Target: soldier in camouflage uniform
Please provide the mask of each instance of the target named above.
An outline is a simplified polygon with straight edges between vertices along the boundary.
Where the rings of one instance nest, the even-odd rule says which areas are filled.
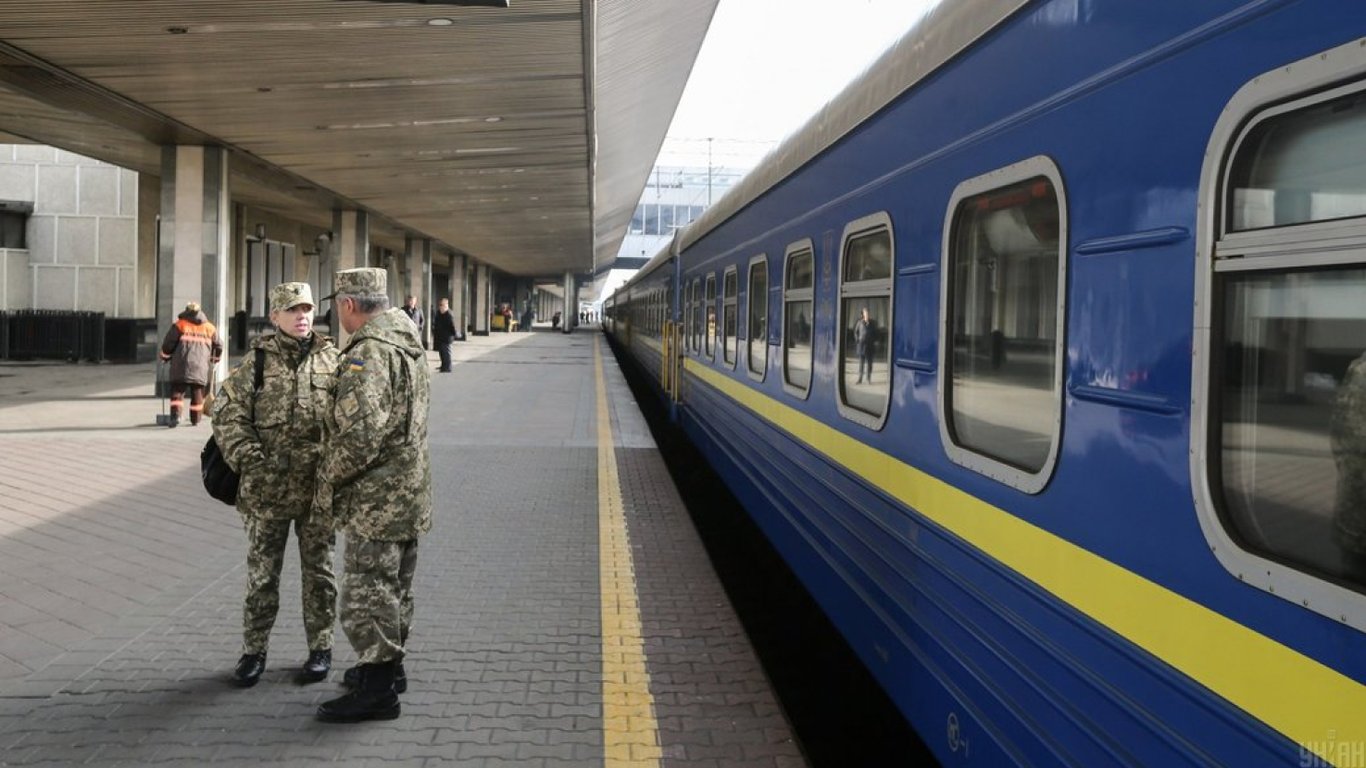
[[[340,356],[330,339],[312,331],[314,304],[309,284],[294,282],[277,285],[271,292],[271,320],[280,332],[255,339],[250,356],[226,379],[216,399],[212,419],[215,438],[228,463],[241,477],[237,506],[248,534],[247,589],[245,600],[243,654],[234,673],[234,681],[244,688],[255,684],[264,670],[270,633],[278,611],[280,574],[292,522],[297,537],[301,564],[304,622],[310,653],[296,679],[315,683],[330,672],[337,590],[333,567],[336,536],[330,520],[312,510],[320,453],[322,424],[331,406],[328,386]],[[263,351],[263,378],[260,393],[253,393],[257,349]]]
[[[417,559],[418,537],[431,527],[431,491],[427,431],[430,385],[426,356],[414,325],[400,309],[389,308],[384,270],[362,267],[336,273],[335,305],[342,328],[354,335],[342,353],[332,387],[333,406],[325,425],[324,453],[315,508],[327,510],[346,535],[340,616],[342,626],[360,661],[345,677],[352,691],[319,707],[319,720],[341,722],[397,718],[401,712],[397,694],[407,687],[402,665],[413,612],[412,585]]]
[[[1338,473],[1334,509],[1334,526],[1336,539],[1343,552],[1349,575],[1366,580],[1366,355],[1362,355],[1350,364],[1343,382],[1338,390],[1331,422],[1331,445]]]

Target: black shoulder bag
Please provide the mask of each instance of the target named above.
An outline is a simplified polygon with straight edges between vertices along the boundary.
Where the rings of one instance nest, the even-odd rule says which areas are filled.
[[[239,475],[229,466],[212,434],[201,451],[201,475],[205,489],[211,497],[229,505],[235,505],[237,498],[240,481]],[[255,358],[251,410],[253,424],[255,421],[256,399],[263,385],[264,350],[258,347],[255,351]]]

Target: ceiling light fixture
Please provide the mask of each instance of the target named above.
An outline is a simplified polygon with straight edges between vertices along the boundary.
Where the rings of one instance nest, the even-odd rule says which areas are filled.
[[[442,17],[428,19],[426,23],[428,26],[439,27],[451,26],[455,23],[453,19]]]

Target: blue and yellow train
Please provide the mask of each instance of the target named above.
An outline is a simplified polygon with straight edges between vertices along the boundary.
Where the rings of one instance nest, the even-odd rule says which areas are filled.
[[[656,379],[678,420],[945,765],[1366,765],[1366,159],[1366,3],[1358,0],[948,0],[607,301],[605,327]]]

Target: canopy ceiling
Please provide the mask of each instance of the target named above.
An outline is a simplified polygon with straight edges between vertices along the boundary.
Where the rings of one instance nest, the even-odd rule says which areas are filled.
[[[518,275],[583,272],[614,257],[653,163],[718,0],[660,3],[631,0],[512,0],[508,8],[358,0],[6,0],[0,7],[0,131],[158,176],[161,144],[217,144],[233,149],[231,185],[234,199],[326,228],[334,207],[362,207],[374,214],[372,241],[425,236]]]

